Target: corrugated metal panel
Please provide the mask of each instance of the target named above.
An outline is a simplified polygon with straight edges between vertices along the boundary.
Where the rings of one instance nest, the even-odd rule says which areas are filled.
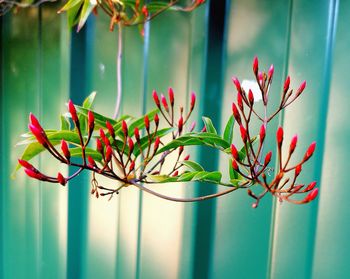
[[[90,20],[81,33],[69,33],[63,17],[55,16],[57,7],[48,5],[40,9],[21,10],[18,15],[9,14],[1,18],[1,225],[1,278],[289,278],[345,278],[349,272],[348,259],[349,252],[346,189],[349,148],[347,142],[347,99],[349,36],[347,31],[349,23],[348,2],[291,0],[287,1],[232,0],[219,2],[212,1],[190,14],[167,14],[146,25],[144,40],[135,29],[124,29],[123,100],[122,111],[140,115],[152,107],[151,92],[153,88],[165,94],[169,86],[173,87],[178,101],[186,106],[190,90],[197,91],[200,103],[194,117],[199,123],[201,114],[211,116],[220,131],[231,112],[229,105],[235,97],[231,79],[232,74],[242,78],[251,77],[251,59],[258,54],[263,68],[274,62],[276,70],[271,96],[273,104],[279,101],[279,89],[287,73],[291,74],[294,88],[305,78],[309,83],[306,92],[283,117],[271,124],[272,135],[279,122],[283,124],[287,141],[297,131],[300,139],[296,157],[301,156],[313,138],[318,142],[317,154],[304,169],[302,180],[308,182],[314,179],[322,182],[320,199],[309,205],[299,206],[275,203],[274,199],[266,198],[255,211],[250,208],[251,201],[244,192],[237,192],[214,201],[192,204],[180,204],[163,201],[133,189],[126,189],[111,201],[89,197],[89,175],[81,176],[66,188],[32,181],[19,174],[14,181],[9,178],[20,151],[13,148],[27,124],[27,115],[31,111],[40,116],[46,127],[58,125],[57,114],[65,110],[64,103],[69,97],[78,103],[93,90],[98,91],[96,109],[113,115],[116,92],[116,57],[117,35],[108,31],[108,19]],[[210,185],[154,186],[160,192],[175,195],[194,195],[214,190]],[[218,166],[224,173],[227,167],[217,155],[202,150],[191,153],[210,169]],[[34,162],[50,173],[57,171],[57,164],[45,156]],[[272,139],[267,145],[268,150],[275,147]],[[112,183],[101,179],[102,184]]]

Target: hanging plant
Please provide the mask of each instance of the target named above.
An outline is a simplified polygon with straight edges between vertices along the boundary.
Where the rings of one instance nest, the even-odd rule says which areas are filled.
[[[297,182],[303,166],[313,155],[317,143],[312,142],[298,164],[291,164],[291,158],[296,148],[298,139],[296,135],[286,143],[282,127],[272,132],[276,137],[276,169],[270,166],[273,154],[264,150],[264,145],[267,139],[270,121],[301,96],[306,86],[305,80],[294,92],[290,87],[290,76],[286,78],[282,91],[280,103],[271,115],[267,115],[269,104],[269,93],[274,73],[273,65],[267,72],[259,71],[257,57],[253,62],[253,72],[258,90],[254,95],[253,91],[244,89],[237,78],[231,79],[237,91],[237,101],[232,103],[232,115],[227,121],[223,135],[219,135],[210,118],[203,117],[204,128],[200,131],[195,131],[195,124],[189,120],[196,103],[196,93],[191,94],[189,110],[185,111],[182,106],[175,106],[175,94],[169,87],[168,98],[153,91],[153,98],[156,108],[142,117],[137,119],[127,115],[121,116],[116,120],[107,117],[92,110],[95,93],[91,94],[81,106],[68,102],[69,117],[61,116],[61,126],[60,130],[44,129],[33,114],[29,115],[29,132],[23,135],[26,139],[18,144],[27,146],[16,169],[23,167],[26,174],[31,177],[42,181],[64,185],[83,171],[92,172],[91,193],[97,197],[102,196],[112,197],[124,188],[132,186],[164,199],[181,202],[192,202],[218,197],[239,190],[246,190],[248,195],[254,199],[252,206],[257,207],[261,199],[268,193],[283,201],[299,204],[305,204],[315,199],[318,193],[315,181],[307,185]],[[215,184],[227,187],[224,191],[209,195],[191,198],[177,198],[164,195],[152,190],[153,183],[185,183],[193,181]],[[207,171],[198,162],[190,160],[190,156],[185,151],[187,146],[203,146],[215,149],[224,154],[228,165],[229,179],[225,181],[220,171]],[[59,172],[53,176],[46,175],[28,162],[44,151],[48,152],[59,162],[77,169],[70,177],[65,177]],[[97,174],[116,181],[116,187],[109,188],[99,184]],[[240,146],[233,144],[234,125],[239,127]],[[256,121],[261,122],[260,131],[256,136],[252,128]],[[261,103],[263,113],[260,115],[258,107]],[[282,149],[287,149],[286,156],[282,155]],[[163,168],[165,163],[173,167]],[[263,102],[255,102],[259,98]]]

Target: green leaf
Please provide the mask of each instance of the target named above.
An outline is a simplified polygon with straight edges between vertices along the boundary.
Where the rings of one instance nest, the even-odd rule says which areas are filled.
[[[200,181],[217,184],[218,183],[221,181],[222,175],[219,171],[209,172],[204,171],[197,173],[192,179],[192,181]]]
[[[177,177],[172,177],[165,175],[153,175],[149,174],[148,176],[147,174],[147,179],[148,178],[152,181],[158,183],[162,183],[177,182]]]
[[[202,119],[204,123],[206,128],[206,132],[210,133],[217,134],[217,132],[210,118],[206,117],[202,117]]]
[[[93,91],[84,101],[82,107],[86,109],[90,109],[92,106],[96,95],[96,91]]]
[[[67,9],[67,13],[68,27],[70,28],[74,26],[78,23],[79,19],[79,12],[80,12],[83,5],[83,0],[79,2],[79,4],[72,7],[68,10]]]
[[[146,115],[147,115],[150,121],[152,121],[153,120],[155,115],[159,112],[159,110],[158,108],[145,115],[135,120],[129,124],[128,125],[128,134],[131,138],[134,134],[134,130],[137,126],[139,130],[143,129],[145,126],[144,119]],[[119,127],[118,131],[117,129],[117,134],[122,138],[125,136],[122,134],[121,127]]]
[[[79,4],[82,5],[84,0],[69,0],[58,12],[58,13],[62,13],[60,12],[66,11],[71,9]]]
[[[191,179],[199,172],[187,172],[183,173],[183,174],[179,176],[177,181],[180,182],[185,182],[193,180]]]
[[[159,137],[161,138],[166,135],[170,133],[176,129],[177,128],[166,128],[158,130],[156,133],[151,133],[150,136],[152,140],[151,143],[153,143],[157,137]],[[148,136],[143,136],[145,137],[140,138],[140,141],[141,149],[144,150],[146,149],[149,143],[148,142]],[[141,152],[139,147],[137,143],[135,143],[135,147],[133,153],[135,157],[139,156]]]
[[[84,0],[84,2],[81,13],[80,14],[79,22],[77,30],[78,30],[78,33],[84,25],[88,17],[91,13],[94,8],[97,4],[91,4],[93,3],[89,0]]]
[[[86,156],[90,156],[96,161],[101,162],[102,160],[102,155],[97,151],[91,148],[86,148],[85,150],[86,158],[88,157]],[[74,148],[70,148],[71,157],[77,157],[81,158],[82,156],[82,148],[80,147],[76,147]]]
[[[236,187],[241,185],[244,180],[240,179],[231,179],[230,182],[233,186],[237,186]]]
[[[222,138],[230,144],[232,143],[233,137],[233,131],[235,120],[233,116],[231,115],[225,127],[224,133]]]
[[[60,118],[61,125],[60,130],[70,130],[70,122],[68,118],[63,115],[61,115]]]
[[[160,183],[177,182],[199,181],[204,182],[218,184],[216,183],[220,183],[222,175],[220,172],[216,171],[212,172],[200,171],[196,171],[192,172],[186,172],[181,175],[177,177],[172,177],[165,175],[148,175],[146,176],[154,182]]]
[[[182,161],[181,163],[186,166],[190,168],[191,170],[196,171],[204,171],[204,169],[201,165],[196,162],[187,160],[188,161]]]
[[[204,132],[206,133],[188,133],[172,141],[163,147],[157,152],[158,154],[168,150],[178,148],[179,146],[202,145],[216,148],[222,150],[230,149],[228,148],[230,147],[229,143],[224,140],[219,136],[216,134],[210,133]]]

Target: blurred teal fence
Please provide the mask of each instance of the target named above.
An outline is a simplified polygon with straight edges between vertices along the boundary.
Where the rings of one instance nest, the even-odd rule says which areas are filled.
[[[59,5],[45,4],[41,9],[27,9],[1,17],[1,111],[1,218],[0,277],[5,278],[237,278],[349,278],[350,270],[350,211],[348,178],[350,149],[349,140],[350,70],[350,1],[297,0],[283,1],[211,1],[191,14],[165,13],[148,25],[143,39],[136,28],[124,29],[123,86],[122,111],[140,115],[153,106],[151,99],[152,88],[162,92],[173,86],[178,101],[185,103],[191,90],[197,92],[199,103],[195,117],[200,122],[200,115],[209,115],[220,128],[230,115],[230,104],[235,96],[230,76],[237,75],[240,79],[252,77],[251,62],[256,54],[265,69],[274,62],[276,73],[271,93],[272,102],[277,103],[284,78],[289,73],[296,88],[304,78],[308,83],[305,93],[270,129],[272,135],[280,122],[285,128],[287,138],[298,132],[300,140],[296,155],[301,157],[311,140],[317,140],[317,154],[304,169],[301,179],[307,183],[314,179],[320,183],[320,195],[316,202],[301,206],[278,203],[270,197],[263,200],[258,209],[251,209],[251,199],[242,191],[215,200],[192,204],[180,204],[158,199],[130,187],[109,202],[103,198],[97,199],[89,195],[89,175],[81,176],[67,187],[37,182],[26,178],[21,171],[13,181],[10,177],[22,149],[14,147],[21,133],[25,131],[30,111],[39,116],[45,127],[59,127],[58,115],[66,109],[64,104],[70,98],[79,103],[93,90],[97,90],[96,110],[113,115],[116,92],[116,58],[117,34],[108,32],[108,19],[102,15],[90,21],[80,33],[67,31],[65,16],[55,14]],[[194,195],[215,191],[215,187],[210,185],[155,186],[160,192],[175,195]],[[209,169],[227,170],[217,154],[193,150],[192,154]],[[69,171],[49,160],[47,154],[34,162],[48,173],[57,173],[57,168]],[[274,148],[273,138],[267,147]]]

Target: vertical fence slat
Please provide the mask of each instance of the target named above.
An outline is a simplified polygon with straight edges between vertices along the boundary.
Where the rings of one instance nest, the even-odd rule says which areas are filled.
[[[288,39],[289,2],[283,1],[273,4],[269,1],[232,1],[230,9],[226,53],[226,62],[224,82],[224,93],[222,113],[222,126],[232,113],[230,104],[236,101],[236,90],[231,80],[231,76],[237,76],[241,82],[245,79],[253,80],[252,62],[255,55],[259,57],[259,66],[263,71],[267,71],[270,63],[274,63],[275,69],[274,82],[271,89],[269,101],[270,106],[276,105],[280,98],[280,90],[285,74],[285,63]],[[244,278],[264,278],[267,271],[268,263],[269,239],[271,222],[271,198],[266,196],[257,209],[252,209],[251,205],[254,201],[242,190],[219,198],[217,202],[216,219],[216,227],[214,243],[213,266],[211,274],[213,278],[222,278],[229,275],[236,276],[244,274]],[[265,145],[265,154],[270,150],[275,151],[274,135],[278,122],[277,118],[269,124],[268,133],[269,137]],[[228,179],[228,170],[227,157],[221,159],[220,169],[224,174],[224,179]],[[242,146],[238,129],[234,130],[234,141],[237,146]],[[261,123],[256,121],[253,126],[253,133],[258,134]],[[261,102],[257,102],[256,107],[262,106]]]
[[[27,116],[30,110],[34,112],[38,110],[37,98],[38,90],[37,62],[38,52],[38,11],[34,9],[28,9],[19,12],[17,16],[6,15],[4,19],[5,24],[4,41],[4,58],[2,66],[4,70],[4,93],[2,102],[4,117],[4,123],[2,139],[4,148],[2,155],[2,162],[4,173],[4,184],[3,193],[6,198],[3,204],[4,212],[3,233],[3,251],[6,256],[3,263],[4,267],[4,278],[13,278],[38,277],[39,218],[39,182],[25,179],[22,171],[18,172],[15,180],[10,180],[10,174],[16,165],[16,161],[21,151],[19,147],[13,153],[13,148],[19,139],[19,135],[25,131],[27,126]],[[38,161],[34,159],[33,164],[37,165]]]
[[[292,77],[292,85],[297,86],[304,79],[309,81],[307,89],[299,101],[292,105],[285,115],[284,123],[285,131],[285,140],[289,139],[297,130],[299,137],[299,146],[294,154],[294,158],[303,158],[307,146],[313,140],[317,140],[318,146],[315,156],[303,168],[303,172],[299,178],[304,183],[308,183],[315,179],[320,182],[322,165],[325,122],[325,117],[327,113],[327,105],[329,86],[329,70],[333,40],[332,29],[328,27],[334,21],[334,1],[293,1],[293,16],[292,20],[289,71]],[[272,278],[310,278],[314,253],[314,239],[315,235],[318,204],[318,200],[310,204],[302,206],[285,204],[276,206],[275,226],[271,273]],[[298,161],[295,159],[292,163]]]
[[[41,39],[40,80],[41,86],[39,100],[41,108],[40,118],[44,128],[59,128],[59,120],[58,115],[67,110],[63,103],[67,102],[69,93],[66,85],[69,75],[69,66],[63,61],[67,60],[67,53],[62,52],[62,47],[67,49],[68,43],[68,30],[66,25],[62,26],[61,22],[64,18],[57,16],[58,5],[42,6],[41,13]],[[41,245],[42,253],[40,261],[40,270],[41,278],[46,278],[50,273],[52,278],[62,278],[66,276],[65,262],[66,258],[67,210],[67,187],[61,187],[57,184],[41,183],[41,214]],[[46,154],[41,157],[40,171],[51,176],[56,176],[59,170],[67,176],[67,167],[61,166],[50,154]]]

